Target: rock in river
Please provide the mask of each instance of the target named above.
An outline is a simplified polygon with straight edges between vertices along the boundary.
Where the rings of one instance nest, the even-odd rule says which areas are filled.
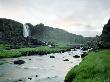
[[[62,61],[69,61],[69,59],[65,59]]]
[[[55,56],[50,56],[50,58],[55,58]]]
[[[76,55],[72,57],[76,58],[80,58],[80,56],[78,55]]]
[[[25,61],[21,60],[16,60],[15,59],[14,64],[16,64],[20,65],[25,63]]]

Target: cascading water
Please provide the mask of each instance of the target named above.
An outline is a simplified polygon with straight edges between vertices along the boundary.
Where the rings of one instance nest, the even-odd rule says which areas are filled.
[[[24,37],[28,37],[29,35],[29,26],[25,24],[23,26],[23,35]]]

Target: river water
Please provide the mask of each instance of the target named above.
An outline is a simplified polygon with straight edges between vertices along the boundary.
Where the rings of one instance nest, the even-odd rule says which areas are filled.
[[[0,82],[64,82],[64,79],[69,70],[74,67],[74,66],[79,64],[81,62],[81,58],[76,58],[72,57],[75,55],[79,55],[83,53],[82,52],[81,50],[76,50],[78,51],[71,51],[63,53],[58,53],[50,54],[41,56],[35,55],[37,56],[28,56],[16,58],[8,58],[0,59]],[[17,65],[13,64],[13,61],[19,59],[26,61],[24,62],[27,62],[21,65]],[[55,58],[50,58],[50,56],[55,56]],[[63,60],[67,59],[70,61],[65,61]]]

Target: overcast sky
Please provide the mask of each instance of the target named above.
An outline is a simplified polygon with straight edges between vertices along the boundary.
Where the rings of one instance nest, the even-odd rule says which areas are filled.
[[[107,22],[110,17],[110,0],[0,0],[0,18],[7,18],[15,20],[24,24],[25,23],[31,23],[34,25],[41,23],[44,23],[44,25],[53,27],[63,29],[74,34],[80,34],[84,36],[95,36],[101,34],[102,29],[104,24],[107,23]]]

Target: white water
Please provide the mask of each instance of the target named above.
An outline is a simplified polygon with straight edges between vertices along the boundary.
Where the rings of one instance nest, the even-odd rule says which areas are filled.
[[[29,35],[29,26],[25,24],[24,26],[23,24],[23,35],[24,37],[28,37]]]
[[[63,53],[58,53],[50,54],[42,56],[30,56],[20,57],[19,59],[23,60],[27,63],[20,65],[14,65],[13,62],[15,60],[17,60],[17,58],[10,58],[0,59],[0,63],[1,62],[5,64],[0,65],[0,82],[64,82],[64,79],[69,70],[74,67],[74,66],[79,64],[81,62],[81,58],[73,58],[74,55],[78,55],[82,54],[82,51],[78,50],[76,51],[71,51]],[[53,56],[54,54],[55,58],[50,58],[50,56]],[[65,59],[69,59],[69,61],[62,61]],[[27,78],[32,78],[31,80]],[[18,81],[21,79],[23,81]],[[38,75],[38,77],[35,76]],[[29,60],[30,59],[32,60]]]

